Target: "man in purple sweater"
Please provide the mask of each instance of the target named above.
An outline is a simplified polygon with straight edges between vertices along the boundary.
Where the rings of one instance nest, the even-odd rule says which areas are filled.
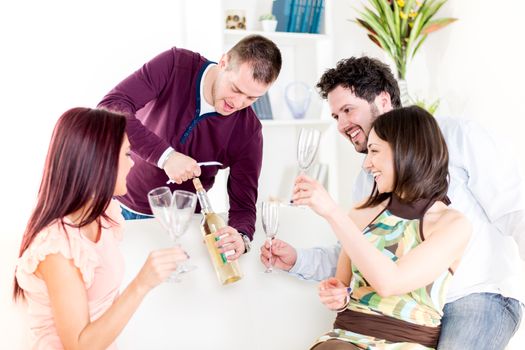
[[[169,178],[175,182],[169,188],[195,191],[190,179],[199,176],[205,189],[210,190],[219,169],[230,168],[227,184],[230,205],[229,214],[229,226],[217,232],[224,237],[218,242],[223,251],[235,250],[229,259],[234,260],[247,251],[255,229],[257,189],[262,160],[262,127],[250,105],[266,93],[279,74],[282,61],[280,51],[273,42],[261,36],[253,35],[244,38],[223,56],[218,63],[211,62],[197,53],[183,49],[173,48],[158,55],[120,83],[104,97],[98,106],[127,115],[127,132],[132,148],[135,164],[127,178],[128,194],[119,198],[125,219],[138,219],[152,216],[146,194],[153,188],[166,185]],[[201,169],[196,162],[219,161],[223,166],[208,166]]]

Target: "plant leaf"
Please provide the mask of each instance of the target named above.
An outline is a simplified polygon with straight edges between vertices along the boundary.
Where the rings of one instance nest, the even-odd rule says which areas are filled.
[[[396,28],[396,35],[398,38],[398,42],[400,43],[402,39],[401,35],[400,18],[399,11],[399,7],[396,0],[393,0],[392,2],[394,9],[394,24]]]
[[[398,29],[395,24],[394,18],[394,14],[389,4],[385,1],[378,0],[377,2],[379,3],[382,9],[382,12],[386,20],[390,34],[391,38],[392,37],[395,44],[399,46],[401,42],[400,39],[398,32]]]
[[[412,53],[411,57],[413,60],[413,58],[418,50],[422,44],[426,39],[428,35],[429,34],[427,34],[422,37],[421,37],[419,41],[416,45]]]
[[[424,4],[424,8],[422,5],[422,10],[421,12],[423,16],[422,25],[423,28],[429,20],[433,17],[446,2],[448,0],[442,0],[438,1],[434,0],[429,0],[428,4]]]
[[[406,38],[408,35],[409,30],[408,21],[408,10],[406,9],[412,9],[415,2],[415,0],[406,0],[404,8],[406,10],[404,11],[407,16],[401,19],[400,32],[401,38]]]
[[[407,55],[410,55],[410,53],[412,49],[413,44],[419,35],[420,30],[421,26],[420,24],[423,17],[422,13],[418,13],[418,14],[415,18],[412,29],[410,33],[410,36],[408,37],[406,47]]]
[[[369,39],[382,49],[384,49],[381,45],[379,41],[377,40],[376,36],[372,35],[373,34],[368,34]]]
[[[378,34],[368,25],[368,23],[361,19],[356,19],[356,21],[359,25],[363,27],[370,32],[374,34]]]
[[[434,20],[427,22],[427,24],[422,28],[421,33],[426,34],[428,34],[443,28],[444,27],[458,20],[456,19],[458,18],[442,18],[440,19]]]
[[[388,50],[390,52],[394,53],[396,45],[394,44],[393,40],[389,34],[380,22],[379,19],[375,13],[368,9],[365,9],[365,11],[360,13],[363,18],[359,18],[366,23],[375,33],[380,40],[384,49]]]

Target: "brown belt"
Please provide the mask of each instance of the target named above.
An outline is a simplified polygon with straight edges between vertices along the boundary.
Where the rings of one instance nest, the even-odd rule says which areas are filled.
[[[436,327],[431,327],[419,325],[400,320],[389,316],[383,316],[367,314],[346,309],[346,310],[338,314],[334,323],[334,328],[346,330],[380,339],[384,339],[391,342],[407,342],[420,344],[432,348],[436,348],[440,332],[440,326]]]

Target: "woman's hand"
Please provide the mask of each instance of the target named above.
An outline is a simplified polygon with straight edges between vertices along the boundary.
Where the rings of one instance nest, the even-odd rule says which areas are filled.
[[[319,285],[318,292],[321,301],[325,306],[331,310],[338,310],[342,308],[345,304],[347,300],[348,294],[347,286],[345,285],[339,280],[335,278],[331,278],[322,281]]]
[[[140,289],[146,293],[167,279],[177,268],[180,263],[188,259],[186,252],[179,247],[174,247],[166,249],[152,251],[149,255],[144,265],[135,278],[135,282]]]
[[[305,175],[301,174],[296,178],[292,196],[293,203],[296,205],[307,205],[319,215],[326,218],[329,214],[334,212],[337,207],[337,205],[320,183]]]

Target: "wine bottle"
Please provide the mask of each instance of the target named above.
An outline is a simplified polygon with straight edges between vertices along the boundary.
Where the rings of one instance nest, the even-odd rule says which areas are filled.
[[[214,212],[206,192],[198,178],[194,178],[193,182],[201,208],[203,216],[201,224],[201,230],[204,236],[205,243],[210,257],[219,281],[224,285],[232,283],[241,280],[242,276],[239,264],[237,260],[233,261],[228,261],[225,253],[220,253],[215,243],[220,239],[214,236],[214,233],[226,225],[221,216]]]

